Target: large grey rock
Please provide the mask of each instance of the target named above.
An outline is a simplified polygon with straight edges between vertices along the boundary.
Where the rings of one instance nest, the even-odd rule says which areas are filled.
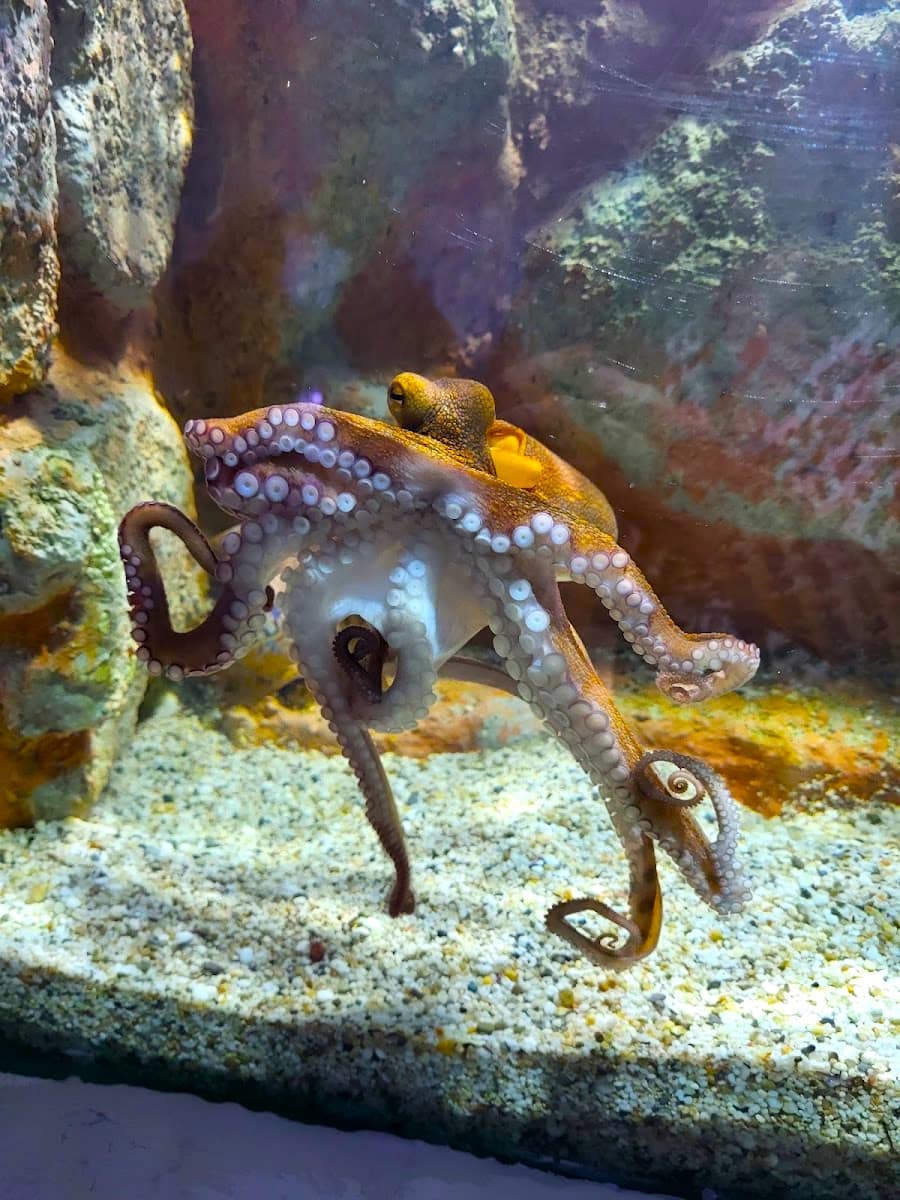
[[[192,132],[191,37],[183,0],[62,0],[54,6],[53,104],[58,138],[58,170],[60,190],[60,244],[64,270],[85,281],[116,309],[125,312],[145,305],[168,260]]]
[[[55,133],[50,106],[50,25],[44,0],[0,0],[0,401],[36,385],[45,374],[49,343],[55,332],[56,291],[59,272],[54,224],[56,211]]]
[[[669,103],[721,55],[752,43],[780,11],[790,6],[793,0],[742,0],[738,3],[717,4],[702,0],[545,0],[531,4],[520,0],[513,6],[518,61],[510,97],[514,132],[524,171],[518,207],[527,215],[545,214],[569,198],[574,190],[624,165],[646,141],[670,123]]]
[[[192,511],[191,475],[177,427],[158,400],[146,375],[126,370],[90,371],[57,353],[48,381],[38,390],[8,404],[0,428],[0,826],[71,813],[88,805],[103,785],[117,747],[131,733],[148,676],[132,654],[126,596],[116,538],[117,524],[131,504],[154,497]],[[177,621],[194,616],[199,593],[196,572],[179,544],[165,540],[161,548]]]
[[[605,472],[626,525],[634,517],[659,583],[679,611],[695,611],[702,598],[734,615],[749,612],[751,632],[763,637],[767,628],[831,654],[865,649],[880,658],[899,634],[895,588],[900,555],[900,525],[895,504],[897,436],[900,431],[900,255],[896,153],[891,152],[900,100],[900,11],[895,4],[841,4],[834,0],[810,0],[790,8],[758,42],[720,57],[688,90],[664,92],[670,124],[623,169],[595,179],[528,238],[534,244],[498,360],[507,402],[530,403],[532,424],[549,437],[566,430],[571,443]]]

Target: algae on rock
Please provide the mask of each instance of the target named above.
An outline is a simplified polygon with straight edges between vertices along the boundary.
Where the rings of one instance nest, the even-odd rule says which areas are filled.
[[[0,414],[0,716],[0,826],[79,811],[97,797],[121,740],[130,736],[147,682],[146,672],[134,658],[116,532],[119,518],[134,502],[153,497],[193,510],[191,476],[177,427],[159,401],[147,376],[127,367],[91,371],[58,353],[45,386],[9,404]],[[199,592],[196,569],[178,544],[165,540],[161,546],[176,621],[195,617]]]

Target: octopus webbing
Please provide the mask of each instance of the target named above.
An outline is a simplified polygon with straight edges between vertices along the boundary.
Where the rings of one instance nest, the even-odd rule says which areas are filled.
[[[121,521],[120,536],[138,656],[152,673],[174,680],[220,671],[245,655],[259,638],[277,594],[295,662],[359,781],[369,820],[396,869],[387,907],[393,916],[414,911],[410,869],[400,816],[370,731],[408,729],[429,711],[439,673],[504,688],[527,702],[598,786],[629,863],[628,915],[592,897],[554,905],[546,925],[599,964],[624,968],[653,951],[663,915],[654,844],[664,848],[701,899],[721,913],[739,910],[748,894],[736,860],[738,812],[723,780],[704,763],[678,751],[645,749],[617,710],[563,608],[558,583],[569,580],[591,588],[670,700],[681,705],[721,694],[751,679],[760,660],[756,647],[728,634],[688,634],[675,625],[629,554],[617,544],[615,516],[600,489],[524,431],[496,418],[489,389],[471,380],[435,380],[403,372],[389,385],[388,402],[398,426],[302,401],[223,419],[187,421],[184,434],[188,447],[204,461],[208,494],[238,522],[212,544],[184,513],[160,501],[138,504]],[[149,534],[155,526],[174,532],[220,588],[215,606],[198,628],[175,632]],[[485,625],[492,633],[496,666],[459,653]],[[567,918],[589,908],[618,928],[591,939]],[[719,822],[715,841],[708,841],[690,810],[708,797]]]

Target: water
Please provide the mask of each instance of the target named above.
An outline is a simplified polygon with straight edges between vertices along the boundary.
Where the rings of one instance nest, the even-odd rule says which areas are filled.
[[[891,3],[450,2],[158,3],[0,7],[4,133],[0,158],[0,827],[0,1020],[10,1056],[40,1050],[82,1070],[240,1100],[309,1120],[391,1131],[607,1182],[692,1197],[888,1197],[897,1182],[898,454],[900,14]]]

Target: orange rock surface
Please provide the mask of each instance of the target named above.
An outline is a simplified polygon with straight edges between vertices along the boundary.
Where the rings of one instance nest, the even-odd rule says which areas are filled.
[[[442,681],[437,684],[438,702],[414,729],[401,733],[372,733],[379,750],[421,759],[433,753],[474,751],[489,745],[504,744],[517,738],[539,733],[541,726],[524,703],[501,693],[451,681]],[[297,708],[286,705],[275,696],[268,696],[255,705],[240,705],[225,711],[224,724],[229,735],[239,746],[264,743],[320,750],[331,755],[339,752],[338,746],[316,706],[310,701]]]
[[[652,745],[668,746],[710,761],[723,773],[739,801],[770,817],[787,805],[804,808],[826,798],[831,803],[877,799],[897,801],[900,796],[900,719],[890,698],[849,686],[796,689],[758,685],[745,693],[734,693],[692,708],[674,708],[646,689],[617,695],[624,711],[637,724],[642,738]]]
[[[726,777],[738,801],[767,816],[777,815],[784,806],[811,807],[820,802],[839,803],[876,799],[896,801],[900,795],[900,720],[889,698],[843,685],[818,688],[757,687],[698,706],[679,708],[670,705],[652,687],[619,681],[615,698],[648,747],[669,747],[707,760]],[[416,728],[402,734],[374,734],[379,749],[418,758],[440,752],[465,752],[508,743],[540,732],[540,725],[523,702],[486,688],[441,681],[437,686],[439,701]],[[314,704],[292,707],[272,695],[225,709],[224,722],[229,736],[239,745],[274,744],[338,753],[338,747]]]

